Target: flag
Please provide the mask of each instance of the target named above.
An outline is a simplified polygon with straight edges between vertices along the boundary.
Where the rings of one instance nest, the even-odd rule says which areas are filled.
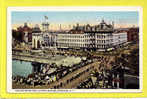
[[[45,19],[49,19],[47,18],[49,17],[45,16],[44,15]]]

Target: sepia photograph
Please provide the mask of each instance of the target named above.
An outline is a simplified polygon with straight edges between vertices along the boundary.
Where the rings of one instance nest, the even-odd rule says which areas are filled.
[[[142,70],[141,63],[141,31],[141,19],[140,10],[136,9],[131,9],[126,7],[122,8],[112,7],[108,8],[94,7],[81,8],[75,7],[56,7],[52,8],[48,7],[38,7],[34,8],[24,7],[9,7],[7,14],[8,19],[7,34],[7,88],[16,91],[23,92],[33,90],[35,93],[35,90],[42,91],[46,90],[50,92],[51,91],[64,91],[87,92],[94,91],[99,92],[100,89],[102,92],[124,90],[137,90],[141,89]]]

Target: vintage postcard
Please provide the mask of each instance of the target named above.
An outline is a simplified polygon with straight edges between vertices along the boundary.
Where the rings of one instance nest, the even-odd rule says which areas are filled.
[[[19,93],[42,92],[47,92],[51,93],[56,92],[115,92],[141,92],[142,88],[142,9],[139,7],[8,7],[7,12],[7,92]]]

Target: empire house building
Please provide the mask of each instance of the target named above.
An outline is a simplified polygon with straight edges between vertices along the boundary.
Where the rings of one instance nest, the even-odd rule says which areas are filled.
[[[125,43],[127,42],[127,32],[123,31],[118,31],[115,29],[114,28],[114,22],[111,23],[113,24],[107,24],[103,19],[100,24],[94,26],[90,26],[89,24],[82,26],[81,26],[78,24],[71,29],[70,31],[66,32],[60,32],[52,33],[46,30],[47,31],[43,31],[40,36],[42,36],[43,40],[43,44],[46,45],[41,47],[53,47],[57,49],[67,50],[70,49],[80,49],[84,50],[105,51],[116,48],[121,46]],[[45,26],[49,26],[47,25],[42,25]],[[31,38],[36,38],[34,37],[33,37]],[[34,47],[34,45],[31,46]],[[47,27],[45,28],[47,29]],[[32,44],[34,44],[33,42]],[[37,43],[35,44],[37,45]],[[37,46],[35,47],[37,48]]]

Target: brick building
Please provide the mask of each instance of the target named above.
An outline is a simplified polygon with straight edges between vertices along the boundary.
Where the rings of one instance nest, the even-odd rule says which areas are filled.
[[[138,42],[139,40],[139,28],[137,27],[133,28],[129,28],[127,32],[127,36],[128,42]]]

